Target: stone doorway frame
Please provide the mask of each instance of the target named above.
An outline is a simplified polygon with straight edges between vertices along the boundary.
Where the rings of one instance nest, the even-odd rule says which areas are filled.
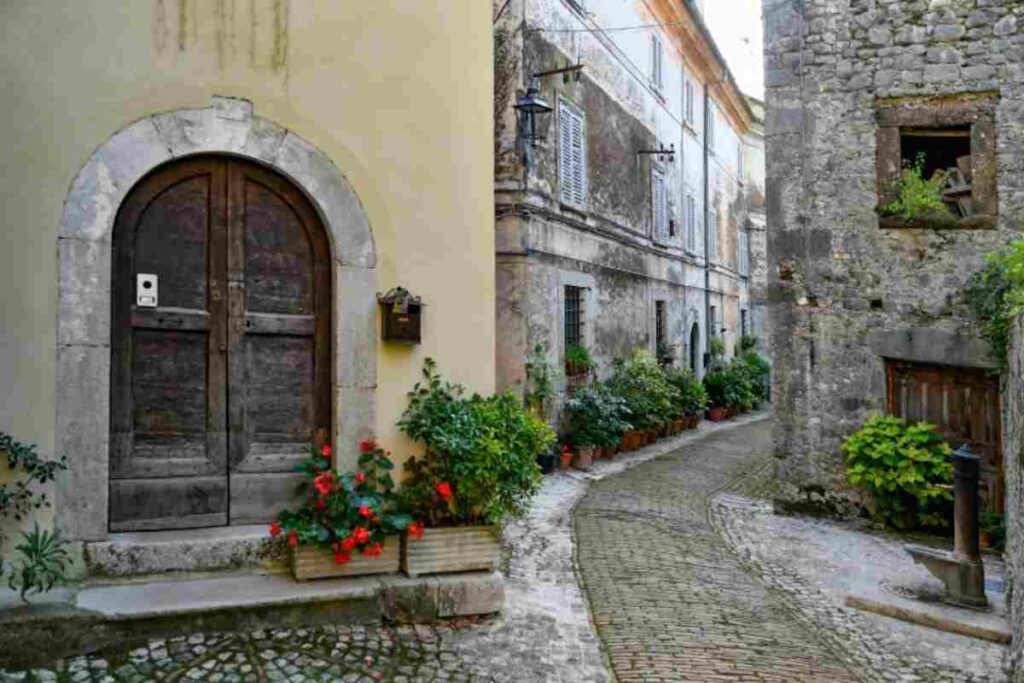
[[[371,438],[375,430],[376,358],[376,254],[369,222],[354,190],[329,157],[303,138],[271,121],[255,116],[251,101],[215,96],[209,108],[175,110],[142,118],[115,133],[91,155],[74,180],[65,202],[58,235],[59,291],[57,330],[55,443],[57,452],[67,454],[69,470],[56,480],[55,522],[69,541],[100,541],[108,538],[111,298],[111,265],[113,224],[123,199],[139,180],[159,165],[196,154],[218,153],[246,158],[279,172],[305,193],[319,213],[328,235],[333,263],[333,325],[332,392],[335,457],[348,457],[359,439]]]

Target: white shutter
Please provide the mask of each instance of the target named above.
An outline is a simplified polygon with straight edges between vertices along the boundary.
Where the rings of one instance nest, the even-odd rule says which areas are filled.
[[[696,223],[695,200],[691,194],[686,201],[686,234],[687,248],[691,251],[696,251],[696,238],[697,228]]]
[[[572,112],[571,120],[572,124],[571,137],[571,147],[573,163],[572,192],[572,203],[581,209],[585,206],[587,184],[586,171],[586,144],[585,133],[582,116],[575,112]]]
[[[718,255],[717,250],[718,226],[717,213],[716,209],[712,207],[709,211],[708,218],[709,223],[708,230],[709,241],[708,245],[709,259],[713,262],[717,262]]]
[[[652,213],[654,226],[654,235],[657,240],[666,240],[668,236],[667,202],[665,178],[663,174],[656,169],[652,169]]]
[[[652,34],[652,39],[651,44],[652,48],[651,61],[651,79],[656,88],[660,89],[663,85],[662,76],[662,46],[660,38],[657,34]]]
[[[572,121],[573,115],[571,109],[562,101],[559,108],[559,174],[560,196],[562,203],[573,204],[573,191],[574,161],[572,147]]]
[[[749,274],[749,252],[748,233],[744,232],[740,232],[738,235],[739,239],[738,240],[738,267],[740,274],[745,276]]]

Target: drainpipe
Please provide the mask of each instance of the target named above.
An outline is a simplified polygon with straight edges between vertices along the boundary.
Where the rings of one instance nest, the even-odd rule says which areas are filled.
[[[710,358],[710,344],[714,322],[710,318],[711,309],[710,294],[710,255],[709,244],[710,228],[709,224],[710,212],[710,185],[709,181],[710,161],[710,147],[708,134],[709,128],[708,122],[711,114],[710,103],[710,84],[706,84],[704,88],[703,107],[703,169],[704,265],[705,337],[704,367],[707,368]]]

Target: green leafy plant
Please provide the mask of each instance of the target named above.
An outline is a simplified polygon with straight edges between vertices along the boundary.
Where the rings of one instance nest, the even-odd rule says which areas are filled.
[[[719,336],[714,336],[709,340],[708,349],[708,373],[714,373],[719,372],[724,370],[727,364],[725,359],[726,347],[725,341]]]
[[[670,364],[673,360],[673,345],[669,344],[666,342],[657,343],[656,356],[659,362],[663,364]]]
[[[579,345],[569,345],[565,351],[565,363],[566,373],[573,376],[587,373],[594,367],[594,363],[586,347]]]
[[[306,495],[306,502],[298,511],[284,510],[269,529],[274,541],[290,546],[315,545],[332,551],[339,565],[349,562],[354,551],[369,557],[380,555],[387,537],[408,529],[414,534],[419,528],[409,515],[399,510],[392,473],[393,466],[388,453],[371,441],[362,441],[357,471],[340,474],[331,467],[331,446],[325,446],[317,453],[311,448],[308,457],[296,466],[296,470],[306,476],[299,489]]]
[[[630,412],[630,422],[638,429],[654,429],[677,417],[676,406],[679,400],[678,392],[666,379],[664,373],[652,354],[645,349],[637,349],[628,360],[617,359],[612,377],[608,380],[607,385],[612,392],[623,399]]]
[[[704,387],[693,371],[688,368],[669,368],[665,372],[666,381],[678,391],[678,397],[675,405],[679,414],[693,416],[702,415],[707,406],[708,396]]]
[[[991,354],[1004,370],[1007,366],[1007,355],[1011,334],[1011,323],[1014,318],[1024,312],[1024,240],[1016,240],[1003,249],[986,256],[986,266],[969,280],[966,289],[967,301],[975,317],[981,324],[981,334],[988,344]]]
[[[1005,548],[1006,534],[1005,516],[992,510],[988,510],[981,513],[980,522],[980,530],[990,535],[991,547],[995,550],[1002,552]]]
[[[847,481],[870,495],[873,515],[886,524],[902,529],[921,527],[942,527],[948,525],[948,505],[952,499],[949,485],[952,481],[951,449],[932,425],[922,423],[908,425],[894,416],[874,416],[842,443],[841,450],[845,458]]]
[[[724,372],[719,371],[706,374],[703,380],[703,384],[706,394],[709,407],[718,408],[724,408],[728,406],[727,390],[728,378]]]
[[[538,343],[526,360],[525,367],[527,385],[524,394],[524,402],[527,408],[543,419],[547,414],[547,406],[554,393],[554,369],[547,360],[547,345]]]
[[[747,352],[737,358],[734,362],[746,366],[747,374],[751,384],[752,399],[755,404],[769,399],[770,390],[770,366],[767,360],[755,352]]]
[[[408,405],[397,425],[409,436],[425,445],[424,456],[411,458],[406,465],[407,479],[401,493],[403,504],[431,527],[498,522],[506,515],[520,517],[527,511],[531,500],[539,487],[541,476],[535,459],[554,442],[555,435],[548,425],[527,411],[515,396],[506,394],[485,398],[478,396],[466,397],[464,387],[442,380],[434,359],[426,359],[422,379],[408,395]]]
[[[922,153],[917,156],[914,162],[906,166],[896,182],[898,197],[895,201],[881,207],[881,212],[885,215],[895,215],[907,221],[936,216],[947,218],[951,215],[942,200],[942,187],[945,181],[944,175],[939,175],[927,180],[923,177],[926,156]]]
[[[15,547],[19,557],[13,564],[8,581],[9,588],[18,592],[23,602],[28,602],[27,597],[35,593],[47,592],[57,585],[64,583],[72,560],[65,547],[67,542],[55,531],[41,530],[37,522],[32,531],[22,533],[22,542]]]
[[[617,395],[604,384],[598,383],[593,386],[577,390],[566,400],[563,424],[569,443],[576,447],[589,447],[610,448],[619,443],[623,434],[632,428],[629,421],[630,411],[625,399]]]
[[[755,336],[743,334],[740,338],[738,345],[738,352],[741,354],[745,354],[754,351],[758,344],[758,338]]]

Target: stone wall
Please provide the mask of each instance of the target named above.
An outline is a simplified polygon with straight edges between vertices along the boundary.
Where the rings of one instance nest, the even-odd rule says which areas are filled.
[[[1024,398],[1024,315],[1014,322],[1012,343],[1008,356],[1010,364],[1007,380],[1004,389],[1004,457],[1006,489],[1007,546],[1004,557],[1012,587],[1009,598],[1010,623],[1013,636],[1009,656],[1010,667],[1015,673],[1013,682],[1024,683],[1024,579],[1024,484]]]
[[[764,0],[768,240],[768,344],[774,359],[773,392],[778,414],[776,438],[778,473],[792,494],[844,491],[838,443],[872,412],[886,409],[884,357],[959,365],[990,366],[962,297],[965,283],[983,264],[983,256],[1017,236],[1024,210],[1024,5],[1010,0]],[[879,226],[876,140],[879,105],[918,107],[925,97],[960,97],[981,94],[994,98],[997,211],[994,230],[883,229]],[[903,342],[928,336],[927,359],[913,356],[926,345]],[[935,359],[936,347],[950,350],[950,356]]]

